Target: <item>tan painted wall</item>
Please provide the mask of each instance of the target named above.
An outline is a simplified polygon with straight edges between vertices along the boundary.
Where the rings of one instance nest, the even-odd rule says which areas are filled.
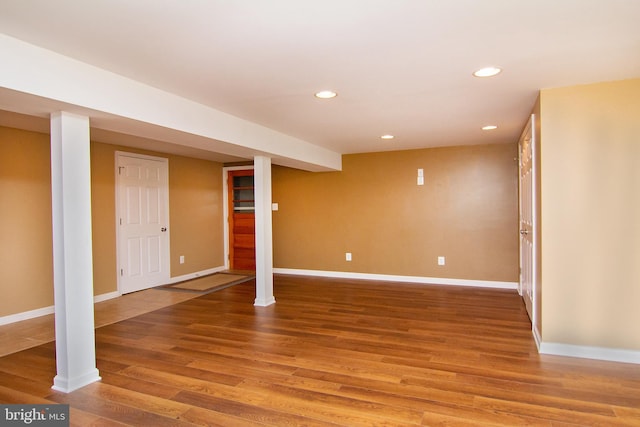
[[[94,296],[117,291],[116,231],[115,214],[115,170],[114,155],[115,147],[110,145],[95,143],[91,143],[92,202],[92,230],[93,250]]]
[[[50,158],[49,136],[45,134],[21,131],[12,128],[0,127],[0,290],[2,294],[0,301],[0,316],[4,316],[49,306],[53,304],[53,275]]]
[[[5,297],[0,300],[0,317],[53,305],[53,281],[50,176],[50,142],[47,134],[0,127],[0,289]],[[171,249],[171,273],[173,277],[224,265],[223,213],[222,206],[222,164],[177,156],[167,156],[169,160],[169,182]],[[94,249],[94,294],[98,295],[116,291],[115,182],[115,150],[121,150],[161,156],[162,154],[91,142],[93,243]],[[185,264],[179,265],[179,255],[185,255]]]
[[[546,342],[640,350],[640,222],[640,79],[629,80],[541,91],[542,135],[541,143],[542,215],[542,339]]]
[[[171,273],[173,277],[224,265],[223,179],[222,164],[203,160],[174,156],[169,156],[171,244]],[[179,255],[185,256],[185,264],[179,265]]]
[[[516,143],[505,145],[488,145],[349,155],[343,156],[343,172],[312,173],[281,167],[273,167],[273,201],[279,203],[279,210],[273,212],[274,264],[276,268],[286,268],[480,280],[517,282],[518,278],[518,221]],[[425,186],[416,186],[417,168],[424,168]],[[437,266],[437,256],[446,256],[446,266]],[[353,261],[345,262],[345,252],[353,253]]]

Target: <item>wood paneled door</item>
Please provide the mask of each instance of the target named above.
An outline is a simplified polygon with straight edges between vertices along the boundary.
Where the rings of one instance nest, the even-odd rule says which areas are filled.
[[[254,189],[254,172],[253,169],[228,171],[228,182],[229,254],[230,268],[236,270],[255,270],[256,266],[255,257],[255,212]]]

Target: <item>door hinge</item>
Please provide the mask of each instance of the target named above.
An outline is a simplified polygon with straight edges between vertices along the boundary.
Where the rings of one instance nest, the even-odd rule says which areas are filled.
[[[122,218],[119,218],[119,224],[122,225]]]
[[[120,269],[120,276],[123,276],[123,269]]]
[[[124,168],[124,166],[119,166],[118,169],[118,174],[121,175],[122,175],[122,171]]]

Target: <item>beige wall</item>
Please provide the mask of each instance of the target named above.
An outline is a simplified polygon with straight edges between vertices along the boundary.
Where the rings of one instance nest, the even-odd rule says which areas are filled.
[[[0,301],[0,317],[53,305],[53,275],[50,158],[49,136],[45,134],[21,131],[12,128],[0,127],[0,290],[2,294]]]
[[[542,268],[542,339],[546,342],[640,350],[640,228],[640,79],[547,90],[541,92]]]
[[[313,173],[281,167],[273,167],[273,201],[279,203],[279,210],[273,212],[274,264],[276,268],[287,268],[479,280],[516,282],[518,278],[518,221],[516,143],[504,145],[487,145],[348,155],[343,156],[343,172]],[[416,186],[417,168],[424,168],[425,186]],[[446,256],[446,266],[437,266],[437,256]],[[353,253],[353,261],[345,262],[345,252]]]
[[[94,295],[99,295],[117,291],[117,270],[115,204],[115,170],[114,155],[115,147],[110,145],[95,143],[91,143],[92,205],[92,229],[93,251]]]
[[[5,297],[0,300],[0,317],[53,305],[53,279],[51,213],[50,148],[49,135],[4,127],[0,127],[0,289]],[[214,162],[166,155],[169,159],[170,237],[171,243],[171,273],[173,277],[224,265],[223,213],[222,208],[222,165]],[[115,150],[122,150],[162,156],[156,153],[91,142],[93,243],[94,251],[94,295],[117,291],[115,210]],[[185,264],[179,265],[179,255],[185,255]]]
[[[171,247],[171,273],[173,277],[217,267],[224,266],[224,250],[223,183],[222,164],[208,161],[175,156],[169,156]],[[185,263],[180,266],[179,261],[180,254],[185,257]]]

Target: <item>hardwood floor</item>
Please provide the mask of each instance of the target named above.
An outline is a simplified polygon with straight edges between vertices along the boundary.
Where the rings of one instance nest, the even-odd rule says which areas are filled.
[[[72,425],[179,426],[183,425],[238,426],[266,425],[281,426],[400,426],[425,425],[640,426],[640,367],[636,365],[537,355],[523,304],[515,291],[281,276],[275,276],[276,305],[254,308],[254,282],[247,282],[96,329],[98,368],[103,380],[66,395],[50,389],[55,372],[54,343],[48,343],[0,358],[0,403],[70,403]]]
[[[196,297],[197,294],[182,292],[171,292],[155,289],[149,289],[94,304],[94,316],[96,328],[123,320]],[[54,315],[50,314],[36,318],[0,326],[0,357],[22,350],[50,342],[55,339],[54,320]]]

